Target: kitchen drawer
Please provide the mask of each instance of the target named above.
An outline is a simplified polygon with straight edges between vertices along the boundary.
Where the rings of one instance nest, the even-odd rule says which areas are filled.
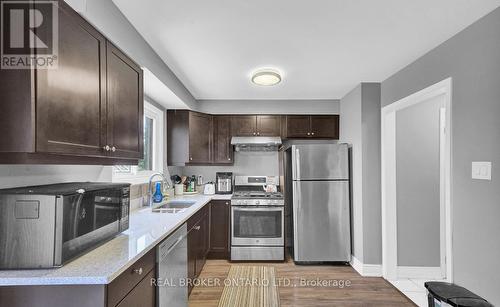
[[[116,307],[154,307],[156,304],[156,291],[155,286],[151,284],[151,279],[155,277],[155,271],[151,270],[139,283]]]
[[[124,272],[108,285],[107,290],[107,306],[116,306],[144,277],[149,272],[153,270],[154,275],[155,259],[155,250],[154,248],[137,261]]]

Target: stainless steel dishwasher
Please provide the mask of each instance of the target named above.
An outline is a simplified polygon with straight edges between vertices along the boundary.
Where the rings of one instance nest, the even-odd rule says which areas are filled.
[[[187,278],[187,225],[185,223],[171,235],[157,246],[157,259],[158,263],[157,268],[157,306],[162,307],[168,306],[171,307],[184,307],[188,306],[188,290],[186,282]]]

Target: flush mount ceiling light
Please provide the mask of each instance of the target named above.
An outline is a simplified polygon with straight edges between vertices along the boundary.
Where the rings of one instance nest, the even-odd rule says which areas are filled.
[[[282,79],[280,74],[278,71],[269,69],[264,69],[262,70],[256,71],[252,76],[251,81],[255,84],[263,86],[272,86],[277,84],[281,82]]]

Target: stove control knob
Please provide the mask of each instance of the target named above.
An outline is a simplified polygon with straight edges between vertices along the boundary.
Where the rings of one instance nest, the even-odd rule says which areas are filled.
[[[245,200],[244,199],[243,204],[247,204],[247,201]]]
[[[260,201],[255,201],[255,204],[258,205],[260,204]]]

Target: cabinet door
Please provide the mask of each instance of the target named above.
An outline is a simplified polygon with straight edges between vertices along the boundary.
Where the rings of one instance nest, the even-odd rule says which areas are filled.
[[[211,163],[211,150],[212,128],[212,116],[210,115],[193,112],[189,112],[189,163]]]
[[[155,286],[151,282],[152,279],[155,278],[155,270],[151,270],[137,286],[116,306],[119,307],[152,307],[156,306],[156,290]]]
[[[235,136],[255,136],[257,132],[256,130],[257,126],[257,118],[258,117],[249,115],[247,116],[233,116],[232,119],[232,135]]]
[[[214,143],[213,150],[213,162],[219,164],[233,164],[233,149],[231,143],[231,117],[227,116],[214,116],[213,119]]]
[[[229,230],[230,208],[230,201],[212,201],[210,204],[210,249],[208,257],[212,259],[228,259],[229,253]]]
[[[305,138],[310,136],[310,116],[300,116],[286,116],[286,134],[287,138]]]
[[[107,123],[108,127],[107,139],[107,143],[112,149],[110,155],[116,157],[139,159],[143,157],[143,73],[141,68],[117,48],[108,42],[107,47]]]
[[[197,230],[198,236],[197,238],[198,242],[198,251],[196,261],[196,276],[199,276],[204,266],[209,248],[209,231],[210,233],[208,222],[209,224],[209,214],[205,214],[201,219],[198,224],[200,230]]]
[[[311,136],[315,138],[320,138],[339,139],[339,119],[338,115],[334,115],[322,116],[316,115],[318,116],[311,116]]]
[[[198,247],[198,242],[197,238],[198,236],[198,232],[194,229],[192,229],[189,233],[187,238],[188,242],[188,276],[187,276],[189,280],[192,280],[196,278],[196,262]],[[191,293],[192,288],[192,283],[188,283],[188,293]]]
[[[262,136],[280,136],[281,124],[281,117],[279,116],[257,116],[257,135]]]
[[[54,69],[36,69],[36,151],[41,152],[97,156],[104,155],[103,147],[105,143],[105,117],[100,115],[106,113],[106,65],[106,39],[81,17],[61,2],[58,10],[59,26],[58,67]]]

